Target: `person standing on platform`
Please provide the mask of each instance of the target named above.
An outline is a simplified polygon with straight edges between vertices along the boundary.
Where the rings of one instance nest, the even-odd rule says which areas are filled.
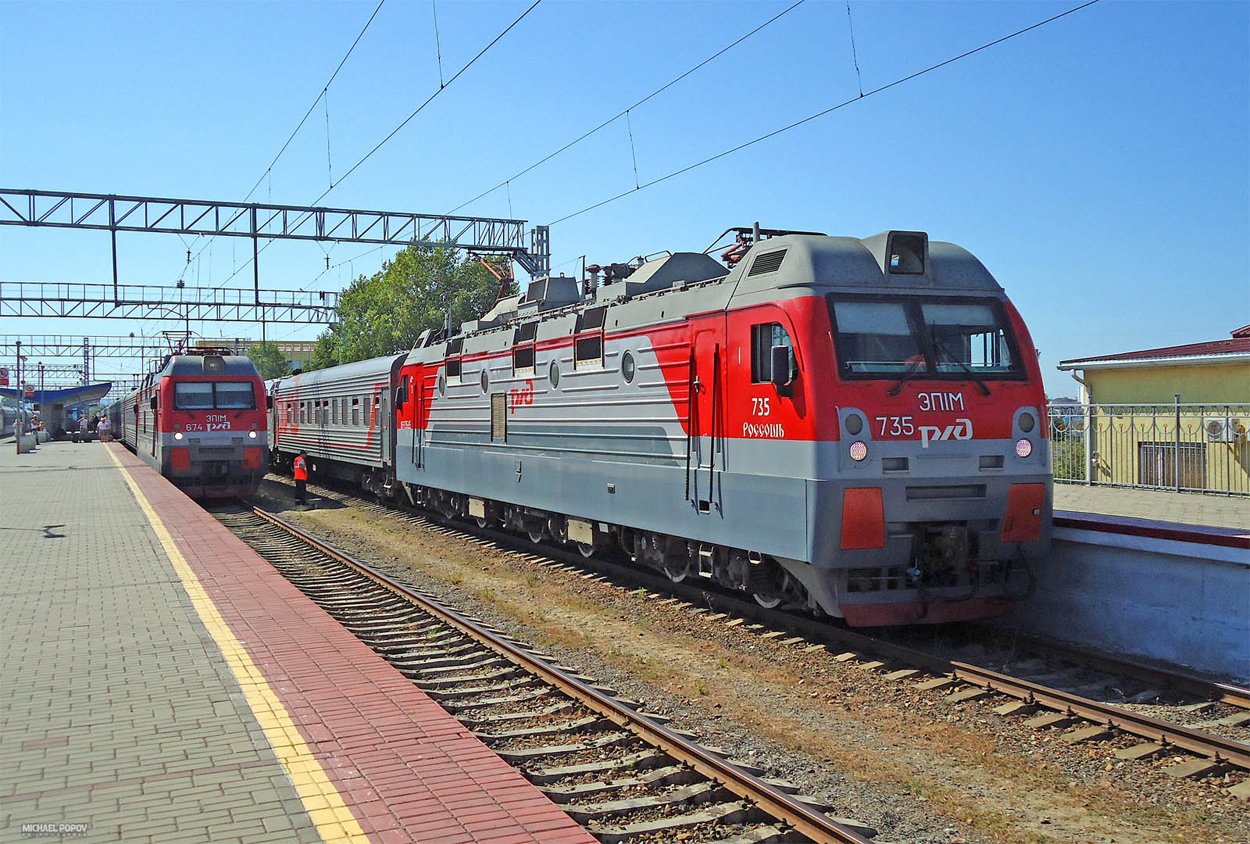
[[[101,416],[97,425],[97,432],[101,442],[112,442],[110,422],[106,416]]]
[[[297,505],[306,506],[307,502],[306,497],[306,483],[308,478],[306,454],[306,450],[301,450],[295,459],[293,465],[296,492],[295,493],[295,500]]]

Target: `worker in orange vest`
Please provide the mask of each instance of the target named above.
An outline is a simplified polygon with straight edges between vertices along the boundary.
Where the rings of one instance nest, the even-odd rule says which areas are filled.
[[[293,465],[296,492],[295,497],[296,503],[300,505],[306,505],[306,483],[308,478],[306,452],[305,450],[301,450],[295,459]]]

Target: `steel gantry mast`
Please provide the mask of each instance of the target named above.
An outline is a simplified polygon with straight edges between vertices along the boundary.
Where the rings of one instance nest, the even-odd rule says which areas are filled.
[[[187,319],[221,319],[230,321],[331,322],[338,294],[304,294],[292,291],[261,291],[259,280],[259,240],[293,240],[409,246],[446,246],[476,253],[508,255],[533,277],[546,276],[550,268],[549,231],[545,225],[532,229],[527,246],[524,220],[317,207],[0,188],[0,225],[110,231],[113,275],[111,297],[105,284],[7,284],[0,286],[0,314],[28,316],[85,316],[132,318],[155,306],[197,310]],[[138,232],[251,238],[253,246],[253,301],[246,302],[233,291],[190,288],[173,288],[118,283],[117,232]]]

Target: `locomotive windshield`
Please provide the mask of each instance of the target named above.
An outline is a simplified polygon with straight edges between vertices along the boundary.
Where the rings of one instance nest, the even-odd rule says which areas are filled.
[[[181,381],[174,384],[174,409],[180,410],[225,409],[255,409],[255,395],[253,382],[195,382]]]
[[[841,375],[851,378],[887,377],[891,376],[930,377],[1023,378],[1014,342],[999,303],[993,300],[909,297],[886,297],[862,298],[830,296],[829,305]]]

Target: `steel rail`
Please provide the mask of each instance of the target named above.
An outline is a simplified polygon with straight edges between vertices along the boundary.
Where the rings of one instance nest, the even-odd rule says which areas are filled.
[[[1228,739],[1133,712],[1111,704],[1103,703],[966,663],[951,661],[951,676],[980,687],[1111,727],[1168,746],[1175,746],[1191,753],[1250,770],[1250,746]]]
[[[545,554],[581,568],[628,579],[655,592],[666,592],[698,605],[715,599],[720,608],[752,621],[790,628],[815,642],[829,644],[923,670],[935,676],[947,676],[978,687],[1121,730],[1129,734],[1250,771],[1250,746],[1245,744],[1136,713],[1112,704],[1107,704],[1017,678],[973,664],[951,660],[904,645],[842,628],[831,627],[827,622],[762,608],[752,601],[686,584],[605,560],[585,557],[547,545],[538,545]],[[1226,684],[1208,683],[1204,691],[1214,699],[1238,705],[1237,701],[1250,701],[1250,690]],[[503,532],[451,522],[454,530],[503,542],[523,542],[520,538]],[[1156,670],[1160,677],[1172,676],[1163,670]],[[1180,675],[1176,680],[1193,680],[1186,675]],[[361,500],[384,511],[390,509]]]
[[[567,673],[496,636],[480,625],[267,511],[253,506],[254,514],[321,552],[341,562],[406,600],[410,601],[477,642],[543,679],[603,718],[689,766],[700,774],[815,842],[834,844],[869,844],[868,840],[754,776],[731,765],[705,749],[577,680]]]

